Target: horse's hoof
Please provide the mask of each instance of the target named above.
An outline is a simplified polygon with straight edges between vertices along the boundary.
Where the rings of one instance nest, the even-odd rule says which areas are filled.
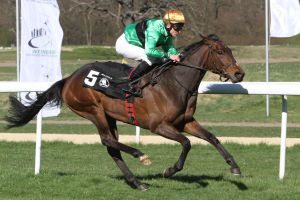
[[[166,169],[163,173],[163,178],[168,178],[172,176],[174,174],[172,173],[171,172],[171,168]]]
[[[144,156],[140,156],[139,159],[142,164],[148,166],[146,165],[150,165],[152,163],[148,155],[142,155]]]
[[[147,191],[148,189],[148,188],[145,184],[141,184],[137,186],[137,189],[143,191]]]
[[[235,175],[239,176],[240,174],[241,176],[241,172],[239,168],[232,168],[230,169],[232,174]]]
[[[163,178],[169,178],[167,177],[166,177],[166,173],[167,169],[165,170],[164,170],[162,174]]]

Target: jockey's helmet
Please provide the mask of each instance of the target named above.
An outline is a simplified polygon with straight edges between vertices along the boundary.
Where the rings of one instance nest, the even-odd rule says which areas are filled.
[[[178,23],[183,23],[183,24],[185,23],[185,19],[184,15],[180,10],[172,9],[170,10],[169,10],[164,14],[163,19],[165,23],[169,23],[173,24]]]

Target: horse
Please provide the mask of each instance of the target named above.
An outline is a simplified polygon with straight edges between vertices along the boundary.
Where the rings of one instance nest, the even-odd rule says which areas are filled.
[[[196,120],[193,116],[196,109],[199,85],[205,74],[209,71],[219,75],[221,80],[230,79],[232,83],[242,82],[245,72],[236,61],[230,48],[216,35],[212,34],[207,36],[201,35],[201,40],[190,45],[185,48],[182,53],[182,60],[176,63],[172,61],[167,67],[163,67],[157,75],[155,83],[151,84],[147,84],[153,79],[153,74],[149,73],[139,81],[139,85],[144,85],[141,92],[143,98],[134,98],[133,103],[135,110],[135,116],[140,127],[149,130],[153,133],[177,142],[181,144],[182,148],[180,156],[173,166],[171,166],[164,171],[163,177],[167,178],[182,170],[189,151],[191,147],[190,141],[182,132],[186,133],[206,141],[213,145],[221,155],[230,167],[231,174],[240,175],[241,173],[240,169],[232,155],[225,149],[215,135],[204,128]],[[139,150],[119,142],[119,137],[116,122],[117,120],[129,124],[135,124],[128,116],[124,104],[124,100],[113,98],[90,88],[83,87],[82,84],[88,74],[86,64],[69,76],[56,82],[47,90],[39,94],[35,102],[28,106],[24,106],[17,97],[9,96],[10,107],[8,113],[5,118],[8,128],[23,126],[33,119],[46,103],[51,102],[58,105],[63,103],[69,107],[72,111],[82,117],[91,121],[97,128],[102,143],[107,149],[108,154],[110,155],[123,174],[128,185],[139,190],[147,190],[148,186],[137,179],[127,166],[121,155],[121,151],[127,153],[140,160],[143,165],[147,165],[151,164],[150,157]]]

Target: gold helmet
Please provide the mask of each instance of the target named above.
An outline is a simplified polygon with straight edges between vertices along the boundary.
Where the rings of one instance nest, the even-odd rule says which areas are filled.
[[[173,24],[180,23],[184,24],[185,23],[185,19],[184,15],[180,10],[172,9],[170,10],[169,10],[164,14],[163,19],[165,23],[169,23]]]

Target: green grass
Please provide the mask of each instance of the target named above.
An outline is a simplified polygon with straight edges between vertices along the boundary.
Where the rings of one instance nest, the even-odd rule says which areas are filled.
[[[215,199],[228,200],[237,199],[246,200],[250,199],[295,200],[299,198],[300,171],[299,167],[300,161],[298,157],[300,146],[287,149],[286,174],[283,181],[278,180],[279,146],[258,145],[246,146],[228,144],[224,145],[230,153],[234,156],[243,173],[243,177],[237,177],[230,174],[228,166],[212,146],[193,145],[183,170],[170,179],[161,178],[162,171],[172,165],[178,158],[181,149],[180,145],[132,145],[149,155],[154,163],[149,166],[142,166],[137,159],[125,154],[124,158],[132,171],[139,179],[151,188],[146,192],[141,192],[130,188],[124,181],[123,176],[107,153],[105,147],[101,145],[78,145],[63,143],[43,143],[41,175],[34,176],[34,143],[14,143],[0,142],[0,199],[81,199],[204,199]]]
[[[17,76],[16,67],[6,66],[8,67],[0,67],[0,81],[17,81]]]
[[[265,95],[206,95],[200,94],[198,98],[197,110],[194,117],[200,121],[222,121],[228,122],[247,121],[270,122],[281,122],[282,105],[282,101],[281,96],[270,96],[270,115],[268,118],[266,115],[266,108],[265,103],[266,99]],[[300,113],[299,96],[288,96],[288,121],[296,123],[300,121]]]
[[[0,51],[0,61],[15,61],[16,59],[16,49],[11,49],[13,50],[4,50]]]
[[[116,54],[115,49],[116,48],[109,47],[93,46],[87,47],[81,46],[83,47],[75,47],[77,46],[68,48],[72,50],[64,50],[64,48],[61,55],[61,59],[64,60],[94,60],[92,59],[99,60],[110,60],[121,59],[122,57]]]
[[[232,49],[233,55],[237,58],[238,62],[239,60],[246,61],[247,59],[253,61],[256,63],[263,61],[264,63],[265,57],[265,46],[231,46],[229,47]],[[270,62],[277,61],[280,59],[291,59],[300,58],[300,49],[298,45],[273,45],[269,47],[269,56]]]
[[[93,46],[64,46],[62,49],[61,53],[61,57],[62,61],[67,60],[109,60],[107,59],[113,60],[122,58],[120,56],[116,54],[115,50],[113,47]],[[0,50],[0,61],[15,61],[16,59],[16,49],[11,49],[13,50]]]
[[[299,66],[300,62],[285,62],[281,63],[274,63],[270,64],[269,69],[269,81],[280,82],[295,82],[299,81],[299,77],[298,74],[300,73],[300,69]],[[242,81],[249,82],[258,81],[265,82],[266,78],[265,77],[265,64],[243,64],[242,66],[246,73],[245,79]]]

